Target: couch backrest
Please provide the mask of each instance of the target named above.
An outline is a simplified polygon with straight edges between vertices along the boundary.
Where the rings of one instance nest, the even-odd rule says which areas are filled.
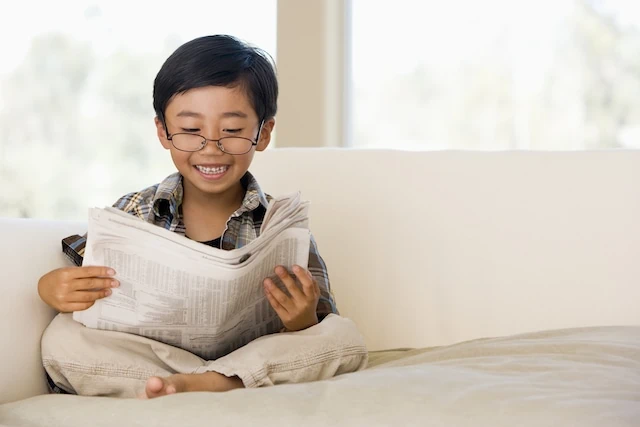
[[[640,151],[556,152],[413,152],[330,149],[280,149],[256,154],[252,170],[267,193],[277,194],[300,190],[311,203],[311,227],[329,271],[340,311],[358,323],[371,349],[396,347],[442,345],[468,339],[545,329],[595,325],[640,323]]]

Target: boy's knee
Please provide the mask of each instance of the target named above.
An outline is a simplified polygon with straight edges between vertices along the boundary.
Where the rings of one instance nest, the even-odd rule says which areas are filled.
[[[83,326],[73,320],[71,313],[61,313],[56,316],[45,330],[41,340],[41,351],[43,358],[46,358],[54,355],[58,355],[62,349],[69,347],[75,337],[76,340],[79,336],[77,328]]]

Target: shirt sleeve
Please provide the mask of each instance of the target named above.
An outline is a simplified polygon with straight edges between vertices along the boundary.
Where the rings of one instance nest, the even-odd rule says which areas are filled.
[[[82,266],[83,258],[86,242],[87,233],[82,236],[78,235],[73,235],[66,238],[62,240],[62,250],[64,254],[68,257],[71,262],[77,266]]]
[[[320,291],[320,296],[317,307],[318,322],[320,321],[330,313],[339,314],[335,301],[335,299],[331,291],[328,273],[326,265],[319,253],[315,239],[311,235],[310,245],[310,249],[308,265],[308,269],[318,284]]]

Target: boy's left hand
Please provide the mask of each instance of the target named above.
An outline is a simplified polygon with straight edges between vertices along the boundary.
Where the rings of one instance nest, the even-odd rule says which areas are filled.
[[[318,323],[316,310],[320,295],[320,290],[318,284],[309,271],[297,265],[293,265],[293,269],[296,279],[293,278],[283,266],[277,266],[274,271],[287,288],[289,295],[279,289],[271,279],[267,278],[263,283],[266,296],[271,305],[276,312],[288,331],[298,331],[312,326]]]

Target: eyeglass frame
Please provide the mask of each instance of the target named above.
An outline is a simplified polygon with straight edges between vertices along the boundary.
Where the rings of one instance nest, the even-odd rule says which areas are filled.
[[[230,136],[217,139],[209,139],[199,134],[184,132],[178,132],[173,134],[169,134],[167,125],[163,116],[161,119],[164,126],[167,140],[171,141],[172,146],[176,149],[183,152],[197,152],[203,150],[207,145],[209,141],[215,142],[217,148],[225,154],[234,155],[243,155],[249,153],[253,147],[257,146],[264,123],[264,119],[261,120],[257,135],[255,140],[248,138],[236,136]],[[184,150],[177,147],[173,140],[173,136],[183,134],[197,136],[203,139],[204,142],[199,150]],[[251,142],[251,146],[245,153],[230,153],[224,149],[224,147],[221,141],[228,138],[240,138]]]

